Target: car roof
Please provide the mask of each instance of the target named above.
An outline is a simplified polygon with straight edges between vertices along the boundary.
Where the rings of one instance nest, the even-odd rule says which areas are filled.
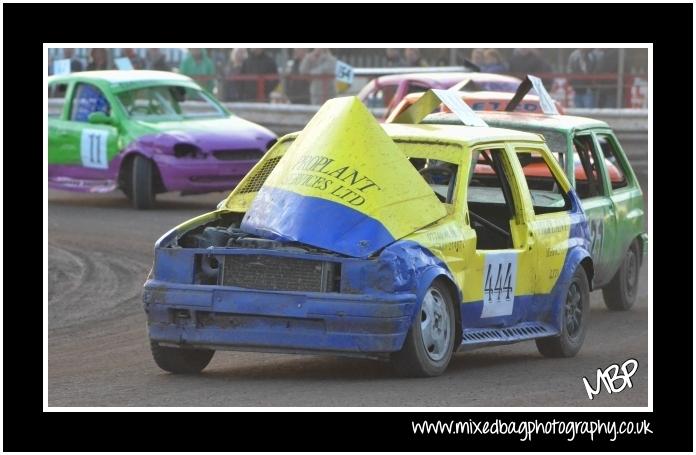
[[[496,123],[504,126],[508,128],[513,128],[516,126],[524,126],[568,131],[575,129],[600,128],[609,128],[608,124],[602,121],[584,117],[565,115],[553,115],[533,113],[497,111],[480,111],[476,113],[488,123],[492,124]],[[448,113],[436,113],[427,116],[423,121],[429,124],[443,122],[454,125],[459,124],[459,120],[454,114]]]
[[[100,80],[112,84],[135,82],[164,81],[179,81],[192,82],[191,78],[180,74],[162,71],[142,70],[106,70],[102,71],[90,71],[76,72],[63,75],[49,76],[49,82],[60,80],[67,80],[79,78],[84,79]]]
[[[410,80],[449,85],[453,85],[465,79],[470,79],[474,81],[490,81],[513,82],[520,82],[520,80],[512,76],[491,73],[471,72],[435,72],[433,73],[409,73],[403,74],[382,76],[377,78],[380,83],[399,82],[405,80]]]
[[[386,123],[381,125],[392,139],[406,138],[427,141],[451,141],[471,145],[487,142],[508,141],[518,141],[543,142],[543,138],[537,134],[501,128],[487,127],[477,127],[458,125],[424,124],[406,124]]]
[[[462,92],[467,99],[482,99],[486,100],[490,99],[503,100],[510,100],[514,97],[515,93],[499,91],[473,91],[471,92]],[[529,93],[524,96],[524,100],[525,99],[539,100],[539,96],[534,94]]]
[[[515,94],[510,92],[494,91],[472,91],[468,92],[462,91],[460,92],[456,92],[460,94],[462,99],[475,100],[499,100],[508,101],[512,99]],[[426,92],[414,92],[406,95],[405,98],[412,101],[413,100],[418,99]],[[538,95],[530,94],[526,94],[523,99],[530,100],[539,100]]]

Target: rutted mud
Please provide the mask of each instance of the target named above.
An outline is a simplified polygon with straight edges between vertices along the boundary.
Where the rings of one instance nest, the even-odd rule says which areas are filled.
[[[49,319],[49,329],[55,329],[90,320],[109,318],[120,312],[129,312],[139,305],[143,282],[148,270],[147,266],[135,260],[106,252],[98,251],[87,252],[73,248],[63,248],[49,244],[48,253],[48,268],[49,291],[48,299]]]

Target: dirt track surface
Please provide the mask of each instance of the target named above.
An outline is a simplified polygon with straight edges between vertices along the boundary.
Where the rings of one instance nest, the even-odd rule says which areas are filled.
[[[533,341],[456,354],[443,377],[424,379],[394,378],[388,364],[375,361],[321,356],[302,356],[219,351],[200,376],[175,376],[161,371],[151,359],[140,292],[152,262],[154,241],[169,228],[193,216],[213,209],[224,196],[220,193],[195,197],[163,196],[157,210],[133,211],[122,194],[94,195],[49,191],[48,220],[49,301],[48,406],[646,406],[648,398],[648,306],[647,263],[641,268],[639,297],[635,307],[629,312],[609,312],[603,304],[601,292],[592,292],[591,319],[585,343],[576,359],[547,359],[538,354]],[[590,402],[581,379],[586,375],[594,386],[596,370],[631,358],[638,360],[640,366],[632,378],[633,388],[609,395],[604,389]],[[647,195],[647,161],[635,167]]]

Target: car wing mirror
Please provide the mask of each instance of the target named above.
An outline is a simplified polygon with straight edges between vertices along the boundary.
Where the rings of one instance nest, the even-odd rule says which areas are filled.
[[[103,112],[98,111],[96,112],[92,112],[88,117],[88,123],[93,124],[97,124],[112,125],[116,122],[109,116]]]

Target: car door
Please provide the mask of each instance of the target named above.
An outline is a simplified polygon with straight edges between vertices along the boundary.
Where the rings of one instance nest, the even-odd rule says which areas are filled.
[[[572,162],[572,183],[587,215],[591,241],[590,251],[594,264],[594,274],[593,283],[594,287],[600,287],[612,278],[613,274],[611,261],[611,246],[615,242],[616,232],[616,211],[614,203],[610,197],[604,159],[594,137],[590,131],[580,131],[573,134],[571,147],[573,151]]]
[[[564,273],[569,273],[564,268],[566,255],[570,247],[571,229],[578,228],[583,221],[571,215],[572,206],[569,194],[571,187],[561,168],[551,153],[544,147],[537,144],[515,144],[514,148],[520,168],[518,172],[520,182],[518,186],[524,194],[520,198],[525,205],[527,235],[530,239],[527,246],[531,250],[529,266],[532,274],[531,280],[532,286],[531,292],[534,296],[527,308],[526,321],[552,322],[552,316],[558,308],[554,306],[553,294],[556,285]]]
[[[66,155],[69,155],[69,150],[70,146],[67,142],[66,115],[67,117],[68,105],[67,100],[69,99],[71,86],[69,82],[54,82],[48,85],[48,99],[49,103],[48,110],[48,160],[49,166],[55,164],[60,164],[66,161]]]
[[[462,305],[462,316],[465,327],[508,327],[526,320],[529,313],[529,306],[533,304],[535,255],[534,238],[528,235],[527,222],[528,216],[523,192],[519,189],[518,163],[513,151],[504,144],[488,144],[472,150],[472,163],[467,190],[467,207],[466,218],[476,233],[476,248],[474,257],[467,269],[464,280],[466,284],[464,300],[471,302],[482,301],[481,305]]]
[[[630,244],[640,233],[644,232],[644,202],[639,184],[614,134],[609,130],[595,130],[593,134],[596,146],[603,158],[601,162],[605,170],[606,180],[613,211],[612,215],[608,221],[610,228],[605,227],[605,232],[610,229],[613,235],[607,238],[605,242],[603,261],[605,263],[606,279],[610,280],[618,269]]]
[[[111,117],[111,104],[104,93],[95,85],[84,82],[76,82],[71,91],[71,96],[64,112],[64,119],[59,121],[54,124],[57,147],[53,149],[49,162],[55,165],[60,165],[65,177],[78,180],[96,180],[101,181],[115,178],[118,170],[109,166],[111,160],[117,154],[118,130],[115,126],[104,124],[93,124],[88,121],[89,115],[95,112],[103,112]]]

